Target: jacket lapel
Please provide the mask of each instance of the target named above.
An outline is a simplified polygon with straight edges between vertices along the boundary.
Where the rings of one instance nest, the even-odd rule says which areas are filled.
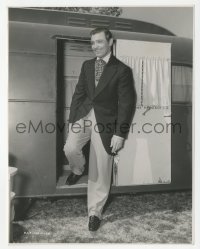
[[[102,91],[112,78],[116,72],[117,70],[116,62],[116,58],[112,55],[111,56],[103,71],[103,72],[99,80],[97,87],[95,89],[94,98]]]
[[[111,56],[108,62],[105,67],[103,72],[98,83],[97,88],[95,85],[95,63],[96,57],[90,61],[90,64],[88,68],[88,72],[87,76],[88,78],[89,90],[93,100],[93,98],[94,98],[102,91],[112,78],[116,72],[117,70],[117,61],[115,56],[111,55]]]

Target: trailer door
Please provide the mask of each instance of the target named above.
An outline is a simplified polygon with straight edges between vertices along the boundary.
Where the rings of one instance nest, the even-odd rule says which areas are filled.
[[[171,182],[171,44],[167,43],[125,40],[117,39],[115,49],[116,57],[132,68],[137,96],[137,103],[136,112],[132,122],[128,137],[123,148],[114,159],[114,184],[117,186],[155,184],[167,184]],[[177,125],[175,128],[178,129]]]

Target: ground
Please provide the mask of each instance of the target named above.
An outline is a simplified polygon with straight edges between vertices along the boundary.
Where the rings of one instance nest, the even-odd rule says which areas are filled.
[[[146,243],[192,243],[192,198],[191,191],[182,191],[184,192],[155,193],[116,195],[111,195],[106,205],[100,229],[94,233],[88,232],[87,201],[86,197],[66,197],[54,199],[35,199],[25,216],[24,219],[14,221],[14,243],[39,243],[43,242],[64,243]]]

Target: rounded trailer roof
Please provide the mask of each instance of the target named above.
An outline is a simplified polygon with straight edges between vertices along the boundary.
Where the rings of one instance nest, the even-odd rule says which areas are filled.
[[[192,39],[185,38],[176,36],[167,30],[157,25],[136,20],[133,20],[116,17],[76,13],[70,12],[33,8],[9,8],[9,18],[11,30],[11,37],[13,31],[13,43],[18,32],[21,32],[21,29],[28,34],[30,32],[31,37],[35,34],[37,38],[39,31],[43,38],[49,39],[49,37],[60,38],[64,39],[68,37],[74,37],[89,40],[90,38],[90,31],[96,27],[100,26],[107,27],[112,31],[115,39],[122,39],[135,40],[171,43],[171,59],[173,64],[192,66],[193,60],[193,43]]]

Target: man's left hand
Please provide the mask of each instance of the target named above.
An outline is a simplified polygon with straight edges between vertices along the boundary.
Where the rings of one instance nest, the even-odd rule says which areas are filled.
[[[115,154],[123,147],[124,142],[124,138],[116,135],[112,135],[114,136],[112,137],[110,147],[112,147],[112,153],[116,153]]]

